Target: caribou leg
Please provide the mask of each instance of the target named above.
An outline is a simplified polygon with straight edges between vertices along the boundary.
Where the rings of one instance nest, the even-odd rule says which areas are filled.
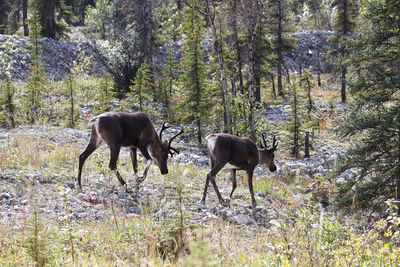
[[[96,133],[97,132],[92,129],[92,132],[91,137],[89,143],[86,148],[84,152],[79,156],[79,167],[78,178],[77,178],[79,187],[82,191],[81,181],[81,179],[82,169],[84,164],[87,158],[100,146],[101,142],[101,140],[98,141],[97,138],[98,138]]]
[[[230,194],[230,198],[229,202],[231,202],[232,197],[233,193],[235,190],[237,185],[236,178],[236,171],[237,170],[233,169],[231,171],[232,186],[232,190]]]
[[[206,186],[207,184],[207,180],[209,180],[213,186],[219,200],[220,204],[226,205],[226,203],[222,197],[220,193],[216,184],[215,177],[218,172],[223,168],[227,161],[218,161],[220,162],[216,162],[214,166],[213,166],[211,170],[207,175]],[[202,203],[204,199],[204,203],[205,201],[205,199],[206,189],[205,192],[203,194],[203,198]]]
[[[203,192],[203,196],[201,201],[201,205],[205,205],[205,201],[206,197],[209,184],[209,176],[207,175],[205,186],[205,188]],[[211,166],[211,170],[214,167],[215,163],[215,162],[211,156],[210,155]]]
[[[133,167],[134,173],[135,174],[137,174],[138,170],[137,159],[137,149],[135,147],[131,147],[130,150],[130,155]]]
[[[254,169],[250,170],[247,170],[248,182],[249,189],[251,196],[252,206],[254,209],[257,205],[254,195],[253,188],[253,181],[252,183],[253,173]]]
[[[146,179],[148,170],[151,165],[153,161],[153,160],[149,154],[147,148],[144,146],[139,146],[139,148],[142,154],[146,159],[146,166],[144,171],[142,177],[138,177],[136,181],[137,185],[138,185],[144,181]]]
[[[111,154],[109,166],[110,170],[115,171],[117,178],[123,187],[124,185],[125,187],[126,183],[122,177],[119,173],[117,169],[117,162],[119,155],[120,149],[120,145],[110,145],[110,148]]]

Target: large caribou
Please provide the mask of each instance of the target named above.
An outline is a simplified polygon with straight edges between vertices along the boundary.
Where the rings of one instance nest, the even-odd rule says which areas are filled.
[[[129,149],[135,175],[138,171],[137,164],[137,148],[147,160],[143,176],[137,178],[137,184],[143,182],[146,177],[149,168],[154,159],[160,170],[163,175],[168,173],[167,162],[168,154],[180,153],[174,148],[170,146],[174,138],[183,133],[183,126],[180,132],[167,141],[162,142],[162,132],[171,126],[166,126],[164,122],[158,136],[151,119],[143,112],[128,113],[116,112],[107,112],[93,118],[90,122],[92,126],[90,140],[85,150],[79,157],[79,166],[78,183],[81,190],[81,174],[83,165],[86,159],[100,146],[103,141],[109,145],[111,154],[110,157],[109,168],[116,173],[117,178],[123,186],[126,184],[117,169],[117,162],[121,147],[129,147]]]
[[[224,205],[229,205],[234,191],[236,188],[236,170],[245,170],[248,177],[248,185],[251,196],[252,206],[256,207],[256,201],[254,197],[252,178],[255,167],[259,164],[263,164],[272,172],[276,171],[277,167],[274,163],[274,153],[278,145],[274,135],[272,148],[268,149],[267,146],[264,133],[263,136],[264,147],[261,143],[261,148],[257,148],[256,144],[250,138],[244,138],[224,133],[218,133],[206,136],[208,153],[211,161],[211,170],[207,175],[205,187],[201,204],[205,205],[206,196],[209,183],[211,181],[220,203]],[[225,202],[219,191],[215,181],[215,175],[226,165],[231,169],[232,189],[229,201]]]

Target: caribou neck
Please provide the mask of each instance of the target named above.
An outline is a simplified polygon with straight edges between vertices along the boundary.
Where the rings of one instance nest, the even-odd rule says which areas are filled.
[[[263,164],[262,160],[263,156],[262,153],[263,149],[257,148],[258,150],[258,164]]]
[[[155,132],[155,136],[152,141],[148,144],[147,148],[151,156],[155,155],[157,152],[158,151],[162,149],[162,142],[158,135]]]

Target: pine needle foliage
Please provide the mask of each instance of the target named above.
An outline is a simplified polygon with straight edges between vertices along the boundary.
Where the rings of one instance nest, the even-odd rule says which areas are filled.
[[[47,254],[46,247],[46,239],[42,235],[43,230],[43,226],[40,221],[39,214],[36,201],[34,205],[32,217],[30,218],[29,225],[30,234],[27,238],[27,246],[28,252],[31,257],[34,261],[36,267],[46,266],[47,259],[46,254]]]
[[[115,101],[114,83],[113,79],[109,73],[105,73],[105,77],[101,79],[100,83],[98,87],[98,93],[95,99],[96,99],[97,103],[95,105],[95,113],[98,114],[111,110],[114,99]]]
[[[134,98],[136,100],[140,103],[139,104],[140,111],[144,111],[143,106],[145,101],[151,100],[152,96],[152,94],[154,98],[156,94],[152,90],[153,88],[152,75],[149,64],[148,65],[147,60],[144,60],[144,61],[139,68],[136,73],[136,76],[132,86],[130,86],[131,93],[130,93]]]
[[[15,127],[15,123],[14,116],[16,107],[14,101],[15,88],[10,78],[6,77],[4,81],[0,81],[0,125],[2,126]]]
[[[304,107],[303,107],[301,98],[298,92],[297,84],[293,82],[292,89],[292,94],[291,105],[292,109],[291,116],[291,120],[288,125],[288,129],[290,132],[290,141],[292,148],[292,155],[297,158],[299,155],[300,147],[302,146],[304,134],[303,123]]]
[[[33,124],[38,120],[41,110],[42,105],[41,100],[41,96],[45,88],[47,83],[43,65],[40,59],[41,54],[42,50],[40,42],[41,40],[40,35],[41,29],[39,11],[35,8],[34,8],[31,15],[30,22],[31,27],[29,36],[30,42],[30,46],[29,53],[31,57],[31,62],[29,67],[30,75],[27,82],[26,87],[26,95],[24,106],[25,112],[27,116],[28,121]]]
[[[383,201],[389,198],[398,199],[398,193],[400,186],[400,52],[400,7],[397,0],[390,0],[384,1],[374,0],[368,2],[363,12],[367,25],[353,46],[355,54],[349,57],[348,61],[354,69],[357,75],[350,84],[351,91],[355,99],[355,107],[349,115],[341,121],[338,131],[342,138],[353,138],[357,141],[348,150],[346,156],[342,158],[336,170],[336,175],[348,169],[354,169],[356,174],[341,184],[337,197],[337,203],[342,206],[365,207],[383,205]]]
[[[183,121],[192,121],[196,126],[197,130],[197,140],[200,145],[202,141],[202,123],[205,118],[206,112],[206,92],[205,75],[207,67],[203,60],[203,53],[201,46],[202,35],[204,31],[204,21],[198,11],[190,7],[186,7],[184,10],[184,20],[182,28],[182,33],[186,36],[184,39],[185,43],[180,50],[184,53],[184,55],[181,61],[181,68],[183,72],[180,78],[180,85],[182,98],[179,105],[177,107]],[[198,0],[189,1],[191,6],[198,8],[200,5]]]

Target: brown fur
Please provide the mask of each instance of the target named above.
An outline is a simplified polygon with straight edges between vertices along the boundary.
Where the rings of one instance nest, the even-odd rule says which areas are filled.
[[[173,154],[171,151],[179,152],[170,147],[171,140],[177,136],[172,137],[169,144],[167,141],[162,142],[160,138],[163,130],[167,128],[163,123],[163,128],[160,132],[160,136],[158,136],[153,124],[148,115],[142,112],[129,113],[117,112],[108,112],[100,115],[91,120],[92,128],[90,141],[84,152],[79,156],[79,163],[78,184],[81,189],[81,174],[84,162],[101,144],[104,141],[109,145],[111,153],[109,168],[116,172],[117,177],[122,185],[126,184],[117,170],[117,161],[121,147],[130,147],[130,154],[135,175],[137,172],[137,158],[136,151],[139,149],[148,162],[142,177],[136,181],[141,182],[146,178],[147,172],[153,157],[162,174],[168,174],[167,164],[168,154]],[[182,129],[178,135],[182,133]]]
[[[211,163],[211,170],[206,179],[206,183],[201,203],[205,204],[206,196],[209,182],[211,181],[221,204],[226,204],[219,192],[215,180],[216,175],[227,163],[232,171],[232,182],[233,184],[230,196],[231,199],[236,186],[236,170],[245,170],[247,174],[249,187],[253,206],[256,206],[256,202],[254,197],[252,179],[255,167],[259,164],[264,164],[272,172],[276,171],[276,166],[274,163],[274,152],[276,148],[275,142],[272,149],[262,148],[257,148],[256,144],[251,139],[244,137],[239,137],[234,135],[222,133],[207,135],[208,147],[208,152]]]

